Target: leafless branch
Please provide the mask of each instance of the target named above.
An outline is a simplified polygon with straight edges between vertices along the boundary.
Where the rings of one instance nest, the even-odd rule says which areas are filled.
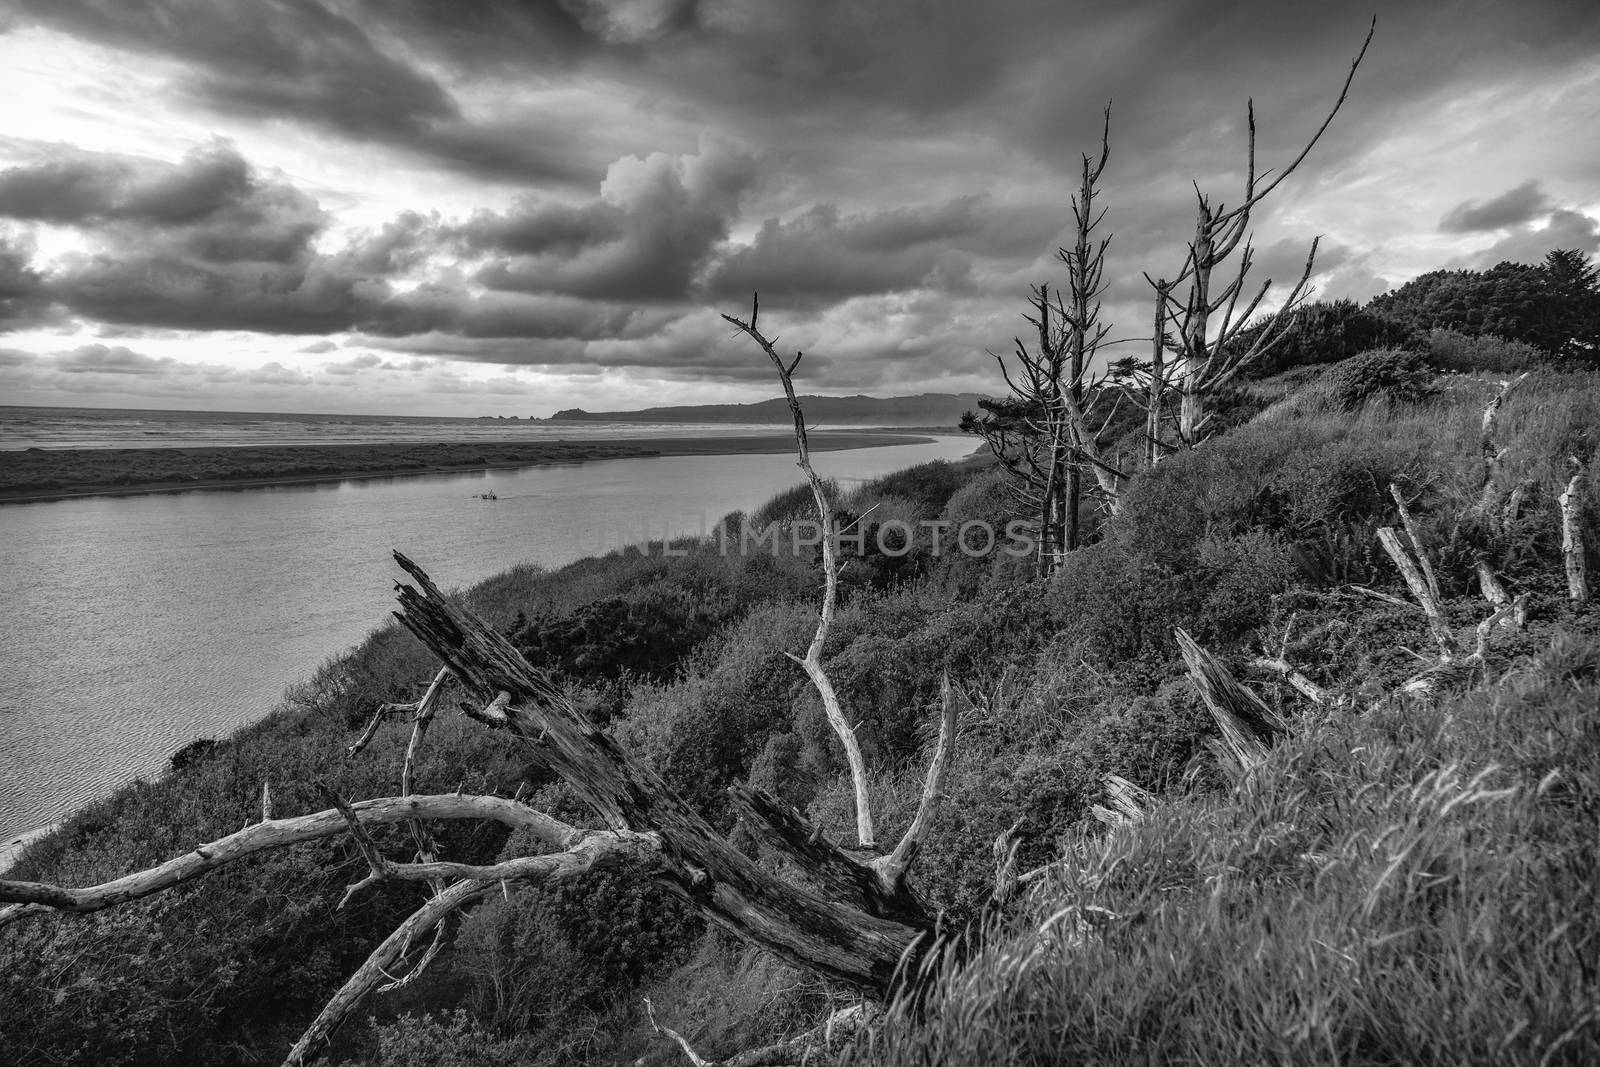
[[[754,320],[757,301],[753,298],[752,321],[747,323],[726,314],[722,317],[752,339],[767,354],[777,371],[792,414],[800,466],[811,489],[822,528],[824,591],[816,630],[804,657],[788,655],[806,671],[822,701],[826,715],[845,752],[854,785],[859,847],[870,849],[876,846],[865,762],[853,727],[844,714],[839,699],[822,661],[822,654],[835,617],[839,564],[837,559],[836,522],[833,507],[822,481],[811,464],[804,417],[794,390],[791,364],[785,364],[770,341],[755,327]]]

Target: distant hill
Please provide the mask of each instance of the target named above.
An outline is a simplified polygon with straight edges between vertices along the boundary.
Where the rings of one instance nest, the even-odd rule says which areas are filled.
[[[873,397],[862,395],[843,397],[801,396],[799,400],[809,423],[887,426],[956,426],[963,412],[977,409],[978,394],[931,394],[902,397]],[[577,407],[556,412],[550,421],[577,422],[654,422],[776,424],[788,423],[791,417],[786,401],[781,397],[755,403],[655,407],[632,411],[589,412]]]

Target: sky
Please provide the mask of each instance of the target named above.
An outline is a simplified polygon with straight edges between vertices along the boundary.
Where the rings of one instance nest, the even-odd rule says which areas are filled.
[[[1305,161],[1254,213],[1255,278],[1282,296],[1319,235],[1315,298],[1365,300],[1431,269],[1539,261],[1553,247],[1600,251],[1600,4],[1590,0],[1319,0],[847,0],[0,0],[0,404],[542,417],[572,405],[598,410],[767,399],[778,391],[770,363],[722,320],[761,293],[761,325],[784,351],[805,350],[796,386],[809,393],[1003,392],[993,356],[1022,331],[1030,284],[1059,284],[1082,153],[1096,151],[1110,104],[1110,158],[1100,185],[1108,247],[1104,320],[1140,352],[1152,305],[1147,281],[1180,268],[1199,190],[1228,206],[1244,185],[1247,103],[1254,99],[1261,169],[1291,161],[1330,109],[1377,8],[1377,31],[1341,112]]]

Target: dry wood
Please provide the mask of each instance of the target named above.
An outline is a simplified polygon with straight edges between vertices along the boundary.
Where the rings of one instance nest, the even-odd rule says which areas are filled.
[[[366,748],[374,738],[380,725],[391,717],[405,713],[410,713],[419,720],[426,716],[430,717],[437,703],[441,689],[449,676],[447,670],[440,669],[422,697],[414,703],[383,703],[378,706],[362,734],[347,750],[347,757],[353,758]]]
[[[1396,596],[1358,584],[1351,584],[1348,588],[1352,591],[1374,599],[1409,609],[1416,609],[1417,605]]]
[[[675,1043],[694,1067],[776,1067],[806,1063],[814,1051],[827,1048],[861,1030],[869,1015],[864,1004],[856,1004],[832,1013],[821,1025],[796,1037],[739,1053],[724,1060],[714,1061],[701,1056],[681,1033],[661,1024],[657,1019],[650,999],[644,996],[643,1001],[649,1022],[655,1031]]]
[[[886,888],[892,891],[903,884],[906,875],[931,830],[938,807],[943,798],[943,782],[956,730],[956,711],[952,687],[947,672],[941,679],[941,714],[939,735],[915,814],[905,833],[891,853],[872,864]]]
[[[1475,563],[1475,570],[1482,595],[1496,609],[1513,604],[1513,612],[1499,621],[1501,626],[1519,630],[1526,624],[1525,596],[1520,596],[1514,602],[1484,556],[1479,554]]]
[[[821,659],[835,615],[839,564],[837,557],[837,522],[826,489],[810,462],[808,439],[804,417],[793,387],[792,375],[804,353],[797,352],[793,361],[786,364],[770,341],[756,328],[759,306],[758,296],[753,298],[751,319],[747,322],[728,315],[722,317],[757,343],[776,368],[792,415],[799,463],[812,492],[822,529],[824,591],[816,631],[804,657],[785,653],[805,670],[823,703],[826,716],[844,750],[854,786],[859,846],[867,850],[877,847],[865,763],[853,726],[847,719]]]
[[[1164,278],[1152,282],[1155,292],[1155,305],[1150,373],[1146,402],[1146,462],[1148,467],[1155,467],[1165,454],[1162,438],[1163,407],[1166,384],[1164,358],[1166,343],[1165,327],[1168,314],[1168,303],[1171,286]]]
[[[1287,733],[1287,724],[1251,690],[1241,683],[1183,629],[1178,628],[1175,635],[1193,684],[1217,724],[1222,736],[1221,744],[1212,748],[1224,768],[1236,781],[1266,759],[1268,747],[1278,738]]]
[[[1252,100],[1247,107],[1247,172],[1242,203],[1227,211],[1196,189],[1197,205],[1194,235],[1187,246],[1185,263],[1174,283],[1190,283],[1185,301],[1167,300],[1176,318],[1178,353],[1171,384],[1180,394],[1178,436],[1183,447],[1194,447],[1206,430],[1210,417],[1207,409],[1209,396],[1283,340],[1293,311],[1304,301],[1319,242],[1314,239],[1300,277],[1276,311],[1264,322],[1252,345],[1240,352],[1230,346],[1262,302],[1272,282],[1268,278],[1238,310],[1254,258],[1249,235],[1252,212],[1259,203],[1296,170],[1323,135],[1347,99],[1352,82],[1375,34],[1376,18],[1352,63],[1334,105],[1300,153],[1267,184],[1258,187],[1256,167],[1256,125]],[[1214,292],[1215,276],[1237,249],[1241,252],[1232,280]],[[1220,311],[1220,325],[1212,330]]]
[[[1576,456],[1570,459],[1573,473],[1565,489],[1558,498],[1562,522],[1562,549],[1569,601],[1577,607],[1587,603],[1589,596],[1581,513],[1583,508],[1584,464]]]
[[[0,909],[0,926],[19,917],[52,909],[79,913],[96,911],[160,892],[258,852],[347,833],[349,826],[337,807],[308,815],[260,822],[216,841],[203,844],[156,867],[86,888],[67,888],[51,884],[0,880],[0,902],[11,906]],[[565,848],[579,841],[582,832],[539,811],[499,796],[449,795],[377,798],[349,805],[362,826],[399,823],[415,818],[442,819],[487,819],[532,832],[537,839],[555,848]]]
[[[1142,822],[1154,799],[1150,793],[1124,778],[1111,773],[1104,779],[1104,794],[1107,805],[1094,804],[1091,808],[1092,813],[1100,822],[1113,826],[1127,826]],[[1023,881],[1030,880],[1028,875],[1023,875]]]
[[[1314,704],[1323,704],[1329,701],[1329,694],[1327,690],[1310,680],[1305,674],[1288,662],[1281,653],[1275,657],[1262,656],[1252,661],[1255,665],[1276,671],[1294,688]]]
[[[415,938],[432,930],[450,914],[464,906],[479,899],[492,888],[492,884],[467,881],[457,884],[430,899],[390,934],[330,1000],[292,1048],[285,1062],[285,1067],[295,1067],[312,1062],[318,1057],[339,1026],[368,994],[388,980],[388,969],[401,959]]]
[[[1442,594],[1430,559],[1408,507],[1400,491],[1395,483],[1391,482],[1389,486],[1390,494],[1396,505],[1413,552],[1434,602],[1442,602]]]
[[[1454,635],[1445,617],[1441,601],[1435,596],[1421,568],[1411,557],[1395,530],[1390,527],[1381,527],[1377,533],[1380,542],[1400,572],[1413,596],[1428,618],[1430,629],[1440,649],[1441,662],[1450,662],[1457,652]]]
[[[1480,664],[1485,661],[1491,631],[1497,623],[1504,624],[1525,616],[1526,594],[1521,594],[1513,601],[1501,605],[1489,616],[1479,622],[1476,628],[1475,650],[1468,659]]]
[[[932,926],[931,916],[898,910],[890,917],[873,913],[873,899],[840,902],[824,898],[765,872],[718,833],[650,769],[621,749],[610,736],[584,719],[542,674],[529,666],[503,636],[445,597],[417,565],[397,553],[396,558],[416,584],[400,586],[400,621],[449,666],[468,693],[484,700],[503,692],[509,695],[498,718],[505,730],[537,747],[541,758],[613,831],[649,831],[660,836],[661,878],[693,903],[705,917],[796,965],[878,996],[887,995],[903,955],[915,956]],[[809,874],[818,864],[810,854],[790,857]],[[860,863],[863,884],[877,884],[876,874]],[[855,862],[841,853],[829,860]]]
[[[1498,415],[1506,399],[1514,389],[1529,377],[1530,372],[1525,372],[1514,379],[1501,382],[1498,390],[1487,404],[1481,418],[1480,437],[1480,451],[1482,459],[1482,469],[1479,501],[1474,509],[1480,515],[1486,516],[1492,507],[1495,495],[1497,475],[1506,450],[1498,447],[1495,441],[1495,428]]]
[[[1288,660],[1288,649],[1296,616],[1291,616],[1285,627],[1276,656],[1264,655],[1253,661],[1254,665],[1263,667],[1276,671],[1294,688],[1315,704],[1323,704],[1329,701],[1330,695],[1327,690],[1313,682],[1302,672],[1293,666]]]

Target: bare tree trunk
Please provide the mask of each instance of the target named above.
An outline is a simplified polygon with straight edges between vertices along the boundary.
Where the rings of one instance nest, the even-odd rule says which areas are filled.
[[[1207,341],[1210,313],[1210,280],[1217,258],[1212,213],[1208,199],[1200,196],[1197,207],[1196,231],[1188,265],[1192,272],[1189,297],[1181,340],[1181,354],[1176,363],[1176,378],[1181,394],[1178,432],[1181,444],[1188,448],[1196,444],[1208,418],[1204,378],[1209,360]]]
[[[817,628],[804,658],[786,652],[807,673],[823,704],[825,713],[844,750],[851,774],[855,797],[859,848],[876,849],[876,843],[865,762],[853,727],[844,714],[840,701],[821,660],[836,611],[839,562],[837,558],[839,533],[833,507],[822,482],[810,462],[808,436],[803,413],[794,390],[792,377],[804,354],[798,351],[793,361],[786,364],[772,344],[756,327],[759,307],[758,296],[753,299],[751,320],[747,323],[727,315],[722,317],[757,342],[776,368],[791,411],[798,453],[798,465],[805,475],[812,492],[822,530],[824,590]]]
[[[1164,278],[1155,282],[1155,307],[1150,374],[1147,403],[1146,438],[1146,463],[1148,468],[1154,468],[1163,457],[1162,431],[1164,394],[1166,386],[1164,357],[1165,351],[1165,327],[1168,313],[1167,306],[1171,286]]]
[[[1558,498],[1562,520],[1562,549],[1569,601],[1577,607],[1587,603],[1589,595],[1581,514],[1584,502],[1582,496],[1585,471],[1584,464],[1576,457],[1572,457],[1573,473],[1564,491]]]

